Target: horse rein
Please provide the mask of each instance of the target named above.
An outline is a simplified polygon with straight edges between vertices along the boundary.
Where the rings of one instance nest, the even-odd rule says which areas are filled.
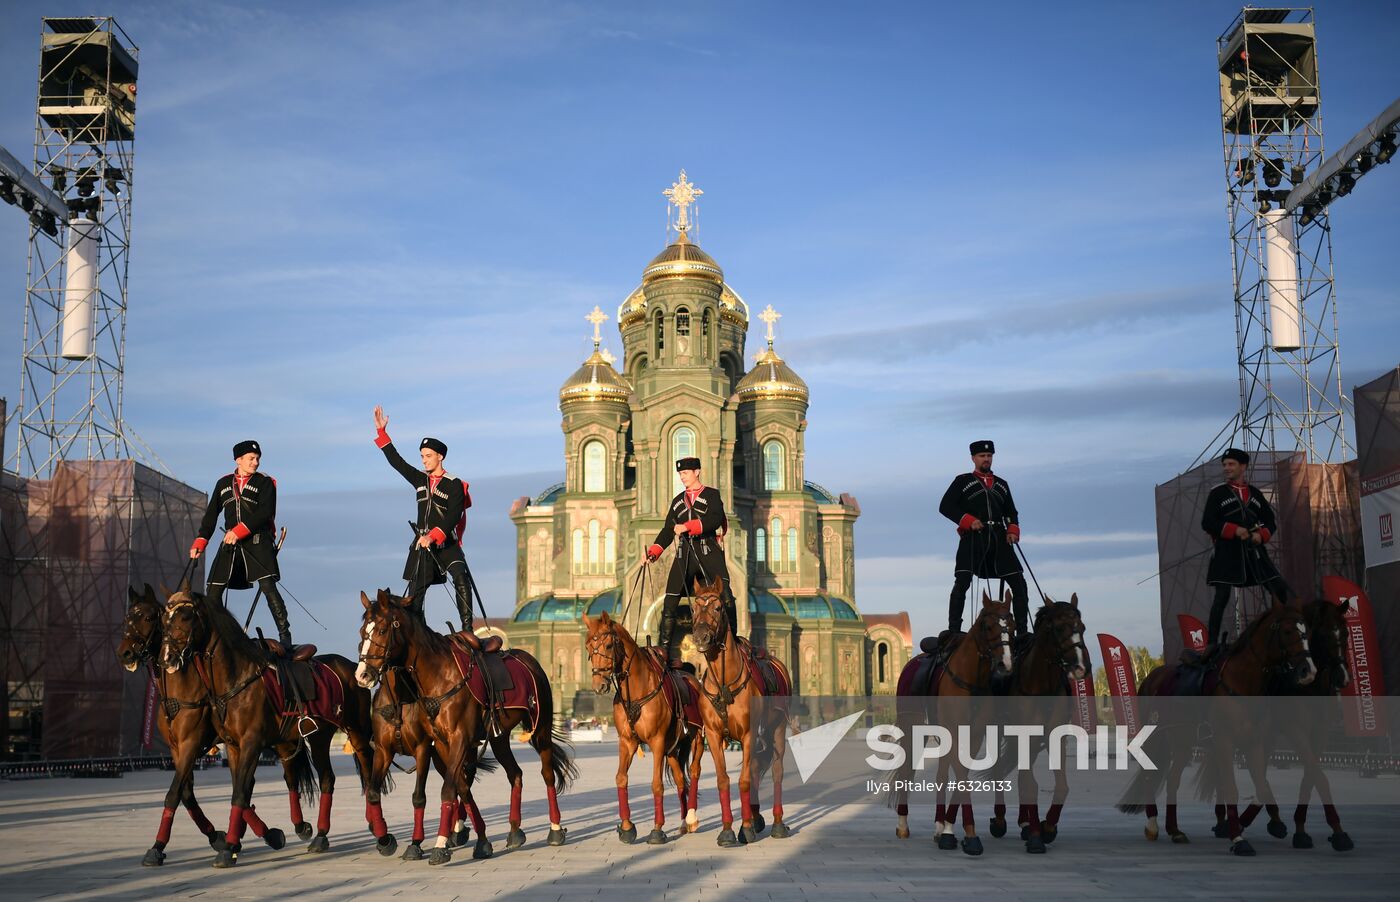
[[[1281,663],[1271,665],[1255,650],[1253,640],[1245,645],[1245,649],[1259,666],[1261,671],[1266,675],[1294,668],[1309,658],[1309,647],[1306,636],[1306,624],[1300,614],[1296,619],[1290,618],[1289,620],[1275,619],[1269,626],[1269,635],[1266,641],[1266,651],[1272,650],[1276,643],[1286,656]],[[1304,631],[1299,633],[1300,650],[1295,654],[1291,654],[1282,633],[1289,626],[1296,630],[1301,626]],[[1220,663],[1218,683],[1230,696],[1240,697],[1240,693],[1234,691],[1226,682],[1226,669],[1233,660],[1233,656],[1228,656]]]
[[[1009,639],[998,639],[993,642],[982,635],[988,632],[986,624],[978,632],[967,634],[974,636],[973,642],[978,651],[978,660],[977,673],[980,677],[983,662],[990,664],[997,649],[1009,648],[1011,644]],[[970,684],[952,670],[950,654],[948,663],[944,665],[943,672],[959,689],[976,694],[989,688],[991,680],[990,665],[987,669],[987,681],[985,687],[980,680]],[[1006,623],[1009,615],[999,613],[996,617],[998,624],[1006,626],[1006,630],[997,630],[1009,636],[1011,632],[1010,625]]]
[[[630,656],[611,624],[605,633],[612,649],[610,666],[606,669],[591,666],[592,657],[604,655],[601,642],[590,639],[585,642],[585,648],[589,653],[591,670],[594,676],[603,677],[605,688],[609,682],[614,686],[614,703],[621,703],[629,724],[633,731],[644,707],[662,692],[667,675],[663,672],[654,688],[642,698],[629,700],[624,691],[631,673],[627,665]]]
[[[123,622],[123,641],[130,641],[140,649],[136,654],[138,664],[144,665],[152,679],[156,684],[162,707],[168,723],[174,719],[182,709],[197,709],[205,706],[208,701],[208,695],[192,701],[171,697],[166,688],[167,675],[164,668],[157,666],[156,655],[150,648],[153,635],[141,640],[135,633],[131,618],[135,608],[130,608]],[[155,618],[158,623],[162,619],[158,613]]]

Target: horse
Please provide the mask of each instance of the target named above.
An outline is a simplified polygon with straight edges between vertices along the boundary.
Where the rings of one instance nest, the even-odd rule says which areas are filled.
[[[335,780],[328,750],[337,727],[343,728],[352,747],[362,787],[371,759],[370,694],[353,684],[353,664],[339,654],[314,657],[323,691],[316,702],[329,703],[324,695],[338,688],[343,701],[339,713],[315,709],[301,716],[284,713],[272,687],[277,676],[269,672],[274,663],[265,646],[249,638],[233,616],[223,606],[212,604],[203,596],[184,588],[169,597],[162,618],[163,644],[160,661],[169,675],[192,665],[209,698],[212,724],[225,743],[233,785],[226,848],[218,850],[213,865],[221,869],[236,865],[245,826],[262,839],[269,831],[253,809],[252,792],[261,751],[271,746],[285,762],[304,743],[319,777],[320,807],[316,834],[308,845],[308,852],[328,852],[331,807]],[[276,666],[288,667],[286,660]]]
[[[769,836],[786,839],[792,832],[783,821],[782,794],[783,760],[786,748],[792,680],[783,662],[754,651],[748,643],[736,638],[724,605],[724,579],[718,576],[712,581],[697,577],[692,600],[692,637],[707,665],[701,683],[701,711],[708,747],[714,760],[723,824],[716,843],[723,848],[756,841],[765,824],[759,810],[757,787],[765,770],[771,765],[774,785],[773,822]],[[732,738],[740,742],[742,750],[740,785],[741,828],[736,840],[729,794],[730,783],[724,759],[725,748]],[[698,753],[691,774],[698,776]]]
[[[618,835],[623,844],[635,843],[637,832],[628,801],[628,771],[640,744],[650,747],[653,760],[652,790],[654,805],[654,826],[646,842],[654,846],[667,842],[664,826],[664,769],[667,765],[678,794],[681,818],[680,836],[697,828],[696,798],[702,757],[695,743],[703,723],[698,715],[688,722],[685,707],[686,696],[698,703],[701,688],[694,675],[684,670],[669,670],[659,656],[639,647],[626,629],[605,611],[596,619],[583,615],[587,632],[585,644],[591,666],[593,687],[599,695],[614,690],[613,708],[619,743],[619,760],[616,778],[620,819]]]
[[[476,638],[460,634],[451,638],[435,633],[412,607],[412,599],[381,590],[373,600],[361,592],[364,613],[360,631],[360,654],[354,676],[362,687],[374,686],[391,667],[404,667],[413,675],[432,736],[446,768],[441,795],[442,810],[436,844],[429,856],[429,865],[447,864],[452,854],[449,839],[459,812],[458,800],[467,798],[478,765],[478,737],[489,734],[490,743],[512,786],[508,849],[519,848],[527,839],[519,824],[523,776],[509,745],[509,731],[529,720],[530,743],[540,757],[549,803],[551,826],[547,841],[552,847],[564,844],[566,834],[556,796],[572,783],[577,772],[560,734],[553,728],[553,697],[548,678],[534,657],[519,648],[501,653],[513,678],[532,687],[519,706],[488,707],[477,695],[490,699],[482,663],[471,655],[470,642]],[[376,788],[387,773],[393,755],[388,748],[376,747],[367,800],[372,831],[385,854],[391,854],[397,842],[384,823]],[[493,648],[481,642],[483,651],[492,652]]]
[[[1197,775],[1197,788],[1202,799],[1218,794],[1226,804],[1226,827],[1232,854],[1251,857],[1256,852],[1241,835],[1233,761],[1236,729],[1250,723],[1238,699],[1264,695],[1279,674],[1291,685],[1308,685],[1317,673],[1308,651],[1307,628],[1297,604],[1275,604],[1249,624],[1224,652],[1219,664],[1208,674],[1200,694],[1212,699],[1210,726],[1216,732]],[[1159,725],[1143,746],[1147,758],[1159,765],[1155,770],[1138,769],[1117,808],[1126,814],[1146,813],[1145,835],[1150,841],[1158,838],[1156,791],[1166,782],[1167,831],[1174,843],[1189,843],[1189,837],[1178,827],[1176,798],[1182,774],[1193,756],[1197,722],[1174,722]],[[1168,698],[1179,695],[1178,684],[1184,676],[1180,665],[1155,667],[1141,682],[1138,692],[1140,698]],[[1264,774],[1262,742],[1245,744],[1249,770],[1257,793],[1268,805],[1274,802]]]
[[[1067,721],[1068,707],[1057,702],[1070,696],[1070,681],[1083,679],[1088,672],[1090,660],[1084,638],[1086,630],[1079,611],[1077,594],[1072,594],[1070,602],[1054,602],[1047,597],[1035,616],[1030,647],[1014,663],[1008,693],[1011,697],[1010,712],[1015,723],[1026,723],[1049,719],[1056,725]],[[1028,766],[1018,772],[1019,824],[1027,853],[1043,854],[1057,836],[1059,817],[1069,790],[1065,766],[1054,769],[1055,787],[1044,821],[1040,820],[1037,800],[1039,788],[1032,767],[1037,756],[1048,746],[1044,735],[1034,741]],[[1003,792],[998,788],[995,814],[989,828],[993,836],[1004,836],[1006,828]],[[1010,762],[1011,739],[1004,737],[999,762]],[[1046,712],[1040,707],[1046,704],[1053,704],[1056,711]],[[994,776],[1005,775],[1003,767],[994,769]]]
[[[423,859],[424,821],[428,767],[430,762],[445,782],[447,778],[445,763],[433,743],[431,725],[411,675],[402,667],[390,667],[381,678],[372,703],[375,748],[388,748],[391,757],[399,753],[413,757],[415,762],[415,783],[412,796],[414,823],[412,837],[402,856],[406,862]],[[475,859],[490,858],[494,851],[486,836],[484,821],[473,798],[460,799],[451,845],[464,846],[471,835],[462,820],[469,815],[479,837],[472,853]],[[370,783],[373,792],[381,793],[392,789],[392,781],[386,772],[377,783],[372,772]],[[492,760],[484,758],[478,761],[478,770],[491,771],[497,767]]]
[[[1309,651],[1317,668],[1317,677],[1307,685],[1284,690],[1283,694],[1303,698],[1334,698],[1350,683],[1351,677],[1347,662],[1346,643],[1347,630],[1346,619],[1349,603],[1334,604],[1326,599],[1316,599],[1301,606],[1308,631]],[[1285,717],[1275,726],[1283,732],[1302,763],[1303,776],[1299,789],[1299,802],[1294,814],[1293,848],[1310,849],[1314,844],[1311,836],[1304,830],[1309,799],[1315,787],[1323,803],[1325,818],[1332,831],[1328,841],[1335,851],[1344,852],[1354,849],[1354,842],[1342,828],[1331,794],[1330,783],[1320,763],[1320,754],[1323,740],[1319,723],[1306,717]],[[1281,819],[1277,805],[1266,805],[1269,816],[1268,831],[1278,839],[1287,835],[1287,828]],[[1252,803],[1240,816],[1241,825],[1248,827],[1262,807]]]
[[[1011,637],[1014,631],[1009,594],[997,603],[984,593],[981,611],[967,634],[955,635],[949,645],[937,649],[927,640],[920,645],[925,652],[911,660],[902,671],[895,694],[907,700],[900,704],[899,725],[909,746],[917,717],[922,713],[926,724],[932,724],[935,712],[928,699],[969,699],[990,694],[994,681],[1003,681],[1012,675]],[[945,805],[943,790],[952,761],[958,753],[953,745],[938,760],[935,831],[939,849],[950,850],[960,846],[952,831],[960,806],[965,834],[960,847],[967,855],[981,855],[984,847],[976,834],[971,801],[958,803],[962,794],[956,791]],[[906,748],[892,791],[898,818],[896,837],[909,838],[907,788],[914,767],[912,749]],[[958,781],[966,782],[967,768],[959,762],[956,766]],[[979,735],[976,722],[968,735]],[[974,721],[984,716],[974,711]]]

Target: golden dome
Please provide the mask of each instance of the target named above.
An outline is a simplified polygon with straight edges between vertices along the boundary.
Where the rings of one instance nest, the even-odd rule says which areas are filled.
[[[742,327],[746,327],[749,319],[749,306],[727,283],[723,283],[719,309],[721,317],[735,322]],[[647,307],[647,300],[644,293],[644,285],[639,285],[629,294],[619,306],[617,312],[617,319],[624,327],[630,325],[638,319],[644,317]]]
[[[643,273],[643,284],[661,279],[687,277],[704,279],[723,284],[723,273],[719,265],[681,232],[675,241],[669,245],[648,264]]]
[[[613,369],[608,355],[595,348],[594,352],[583,364],[560,388],[560,405],[578,402],[616,402],[626,404],[632,390],[626,380]]]
[[[753,368],[740,381],[735,390],[741,402],[763,399],[789,399],[807,402],[810,396],[806,383],[779,357],[770,344],[766,351],[759,356]]]

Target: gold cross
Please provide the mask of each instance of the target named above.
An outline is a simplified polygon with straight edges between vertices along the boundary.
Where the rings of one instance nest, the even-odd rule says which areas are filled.
[[[594,310],[584,318],[593,324],[594,330],[593,338],[595,351],[600,347],[601,337],[600,331],[602,323],[606,322],[609,318],[607,314],[602,311],[600,307],[595,305]]]
[[[770,303],[759,315],[759,318],[767,324],[767,340],[768,346],[771,350],[774,340],[774,326],[776,322],[782,315],[776,312]]]
[[[682,234],[686,233],[691,226],[688,210],[689,206],[704,192],[692,183],[688,182],[686,172],[682,168],[677,182],[673,183],[671,187],[663,191],[663,195],[667,197],[670,203],[677,207],[678,213],[675,229]]]

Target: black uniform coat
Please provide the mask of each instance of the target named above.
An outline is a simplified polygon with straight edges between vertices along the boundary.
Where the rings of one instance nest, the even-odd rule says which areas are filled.
[[[690,548],[680,548],[672,564],[671,576],[668,580],[668,595],[679,585],[691,588],[684,582],[687,576],[693,578],[697,573],[710,580],[720,575],[726,582],[726,591],[730,590],[728,573],[724,553],[717,540],[719,535],[728,525],[721,494],[718,489],[706,485],[698,494],[693,504],[687,504],[685,490],[673,498],[665,520],[650,550],[659,556],[677,537],[673,528],[678,524],[686,524],[689,532],[681,538]]]
[[[1264,585],[1280,577],[1263,545],[1255,545],[1252,540],[1241,540],[1236,537],[1239,529],[1260,530],[1266,545],[1277,527],[1274,511],[1262,493],[1252,485],[1244,486],[1247,502],[1229,483],[1222,483],[1211,490],[1207,498],[1201,526],[1215,540],[1214,551],[1208,568],[1207,581],[1210,585],[1249,586]]]
[[[415,525],[419,535],[429,535],[435,542],[427,551],[419,550],[416,538],[411,542],[403,576],[405,580],[414,581],[419,588],[444,583],[448,564],[461,559],[460,544],[465,527],[465,512],[471,505],[468,483],[446,471],[438,480],[436,486],[431,486],[432,478],[419,467],[413,466],[403,459],[386,435],[384,443],[379,445],[390,465],[415,487],[418,511]],[[434,563],[433,574],[419,574],[418,569],[426,557]]]
[[[1019,536],[1018,514],[1007,481],[995,475],[990,489],[975,473],[964,473],[956,477],[945,492],[938,511],[957,525],[960,538],[955,564],[955,572],[970,572],[981,579],[996,579],[1020,573],[1022,569],[1013,548],[1007,540],[1008,531]],[[985,524],[981,531],[972,531],[968,526],[973,517]]]
[[[224,475],[216,484],[198,532],[198,537],[206,542],[211,540],[221,510],[223,514],[225,529],[240,535],[240,541],[232,545],[219,543],[207,580],[208,584],[223,584],[230,589],[247,589],[262,578],[280,579],[275,538],[276,481],[264,472],[256,472],[250,477],[240,492],[236,487],[234,474]]]

